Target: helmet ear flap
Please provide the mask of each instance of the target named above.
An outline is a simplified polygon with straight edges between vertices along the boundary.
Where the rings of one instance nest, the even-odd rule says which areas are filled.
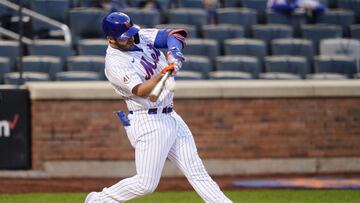
[[[134,40],[135,44],[139,44],[140,43],[139,34],[138,33],[134,35]]]

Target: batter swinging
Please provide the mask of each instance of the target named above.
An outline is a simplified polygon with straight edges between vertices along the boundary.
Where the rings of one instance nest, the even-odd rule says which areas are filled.
[[[90,192],[86,198],[85,203],[113,203],[122,202],[151,193],[155,190],[159,182],[165,161],[168,157],[184,174],[193,187],[205,202],[212,203],[228,203],[232,201],[227,198],[208,174],[198,154],[192,134],[183,120],[173,109],[173,93],[166,86],[156,102],[149,101],[148,96],[153,88],[165,72],[170,71],[174,74],[180,69],[184,58],[180,50],[185,46],[186,31],[182,29],[141,29],[131,21],[126,14],[119,12],[114,12],[105,17],[103,21],[103,29],[108,40],[109,44],[106,54],[105,74],[116,92],[123,97],[127,105],[129,113],[127,117],[123,112],[117,112],[126,130],[129,139],[135,150],[136,175],[122,180],[109,188],[105,188],[100,192]],[[167,58],[158,48],[168,48]],[[167,82],[175,79],[170,77]],[[172,65],[168,66],[170,60]]]

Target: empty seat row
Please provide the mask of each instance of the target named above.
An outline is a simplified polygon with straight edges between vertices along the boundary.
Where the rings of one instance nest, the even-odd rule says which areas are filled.
[[[48,56],[24,56],[22,59],[22,69],[25,78],[29,80],[33,79],[37,81],[65,80],[67,78],[72,78],[81,80],[82,76],[85,80],[87,78],[101,80],[105,79],[104,71],[103,71],[105,64],[104,57],[100,56],[76,56],[68,57],[66,61],[66,70],[60,57]],[[16,81],[19,77],[19,73],[10,70],[9,65],[9,59],[5,57],[0,57],[0,82],[12,83],[8,81]]]
[[[230,55],[228,56],[219,56],[215,58],[216,64],[215,72],[211,65],[210,60],[205,57],[197,56],[192,56],[188,57],[187,62],[183,65],[182,70],[178,73],[176,77],[181,80],[188,79],[243,79],[265,79],[269,80],[278,79],[286,80],[301,79],[337,79],[360,78],[360,74],[357,69],[358,63],[354,58],[342,55],[321,55],[315,57],[314,62],[315,72],[310,71],[309,61],[305,57],[284,55],[280,56],[269,56],[265,57],[265,69],[263,72],[261,69],[260,61],[255,57],[236,55]]]

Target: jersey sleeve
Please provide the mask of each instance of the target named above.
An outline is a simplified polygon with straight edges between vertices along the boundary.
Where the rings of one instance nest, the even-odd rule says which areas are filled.
[[[147,44],[151,43],[150,44],[154,45],[156,37],[159,31],[159,29],[152,28],[150,29],[140,29],[139,33],[141,40],[142,40]]]
[[[106,63],[105,72],[106,76],[111,83],[112,83],[121,89],[122,93],[125,96],[131,96],[132,94],[132,89],[137,85],[142,83],[143,82],[140,77],[132,67],[130,63],[131,62],[114,61],[112,62]]]

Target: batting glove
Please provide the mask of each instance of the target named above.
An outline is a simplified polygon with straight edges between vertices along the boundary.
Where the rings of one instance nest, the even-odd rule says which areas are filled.
[[[175,68],[174,64],[170,64],[167,66],[163,69],[162,69],[160,73],[162,74],[160,75],[164,75],[166,72],[171,71],[172,74],[175,74],[176,70],[175,72]]]
[[[167,52],[167,56],[166,56],[168,64],[172,64],[174,65],[174,69],[173,73],[175,73],[179,71],[182,66],[182,64],[185,60],[185,59],[183,55],[177,47],[173,47]]]

